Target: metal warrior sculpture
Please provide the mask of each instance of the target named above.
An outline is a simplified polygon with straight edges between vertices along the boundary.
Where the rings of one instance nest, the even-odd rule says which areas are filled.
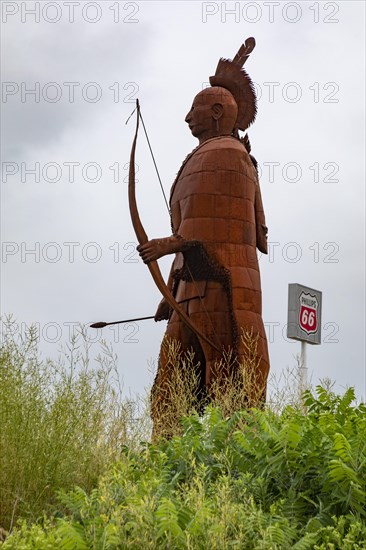
[[[185,159],[171,188],[170,203],[172,236],[149,241],[139,218],[135,197],[134,157],[140,113],[138,104],[136,133],[132,147],[130,163],[129,197],[132,221],[140,244],[137,248],[142,259],[148,266],[156,283],[163,295],[154,320],[168,320],[166,338],[179,341],[183,351],[193,349],[200,373],[202,389],[207,388],[221,374],[219,364],[225,351],[231,350],[238,364],[246,358],[246,345],[241,336],[242,328],[252,332],[257,341],[256,385],[255,389],[258,403],[265,400],[269,361],[266,337],[261,314],[261,284],[256,248],[267,254],[267,232],[255,160],[250,154],[250,145],[247,136],[240,138],[238,133],[247,129],[256,117],[256,99],[253,85],[248,75],[242,68],[255,45],[255,39],[249,37],[232,60],[220,59],[214,76],[210,78],[211,87],[198,93],[185,120],[194,136],[198,138],[199,144]],[[152,392],[152,415],[154,422],[162,416],[167,405],[165,387],[170,381],[170,369],[167,348],[163,343],[160,354],[158,369]],[[156,260],[167,254],[175,254],[167,286],[163,279]]]

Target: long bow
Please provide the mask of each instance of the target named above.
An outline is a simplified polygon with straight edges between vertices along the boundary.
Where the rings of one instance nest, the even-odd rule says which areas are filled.
[[[129,184],[128,189],[130,213],[132,222],[137,239],[140,245],[144,244],[148,241],[148,237],[141,222],[137,206],[135,190],[135,153],[139,126],[140,112],[140,106],[137,98],[136,103],[137,117],[135,134],[131,149],[129,171]],[[199,337],[219,352],[221,351],[205,334],[194,325],[186,313],[176,301],[166,284],[164,280],[159,267],[157,261],[152,261],[147,264],[151,274],[158,288],[168,304],[178,315],[181,320]]]

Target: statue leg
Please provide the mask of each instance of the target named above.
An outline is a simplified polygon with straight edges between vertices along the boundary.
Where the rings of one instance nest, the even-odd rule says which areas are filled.
[[[233,335],[232,317],[226,293],[220,283],[208,282],[205,296],[200,300],[190,300],[188,312],[194,323],[200,327],[220,349],[226,352],[226,358],[220,353],[203,341],[200,342],[205,358],[205,383],[207,388],[211,388],[211,396],[214,388],[220,392],[228,379],[237,387],[243,397],[237,401],[244,406],[262,406],[266,399],[266,387],[269,368],[269,360],[267,343],[265,331],[261,315],[252,311],[241,310],[234,312],[239,332],[237,356],[228,354],[233,348]],[[240,327],[244,329],[243,334]]]
[[[264,326],[262,318],[260,314],[250,311],[241,311],[239,315],[239,326],[244,328],[239,345],[239,361],[247,368],[249,381],[248,386],[248,395],[250,406],[263,406],[266,400],[266,395],[267,381],[269,370],[269,358],[267,340]]]
[[[207,281],[205,295],[181,302],[181,305],[197,327],[208,336],[219,348],[220,352],[199,338],[179,319],[177,314],[173,312],[166,331],[165,338],[171,341],[180,342],[183,354],[189,350],[194,350],[194,363],[198,366],[194,376],[200,381],[196,393],[195,409],[201,413],[208,402],[207,397],[207,389],[214,381],[228,379],[230,372],[230,366],[222,358],[222,351],[232,348],[233,337],[232,332],[232,325],[228,302],[227,295],[221,284],[217,282]],[[154,434],[160,435],[164,426],[159,427],[161,418],[167,418],[168,414],[174,407],[174,393],[171,386],[172,382],[171,377],[172,368],[171,357],[166,340],[161,347],[158,370],[151,394],[151,415],[154,422]],[[191,385],[187,382],[187,396],[191,391]]]
[[[219,365],[223,351],[228,351],[232,346],[233,341],[232,326],[227,295],[221,284],[217,282],[208,281],[205,296],[200,299],[190,300],[188,313],[195,325],[200,327],[203,332],[208,335],[212,342],[216,344],[220,352],[202,340],[200,340],[200,345],[203,351],[205,359],[205,384],[207,388],[215,378],[224,376],[228,373],[222,371],[228,366],[223,362]]]
[[[158,369],[151,392],[150,402],[151,406],[151,415],[153,422],[153,438],[163,435],[169,438],[174,432],[173,425],[178,426],[180,417],[193,407],[199,412],[203,407],[205,399],[205,357],[198,338],[179,318],[177,314],[173,312],[169,321],[160,350]],[[182,395],[181,381],[186,381],[186,395]],[[188,314],[189,306],[188,301],[180,304]],[[194,356],[192,361],[186,359],[193,350]],[[186,369],[181,373],[177,372],[177,369]]]

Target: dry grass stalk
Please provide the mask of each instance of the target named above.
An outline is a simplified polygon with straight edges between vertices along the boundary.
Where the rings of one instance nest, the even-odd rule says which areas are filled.
[[[260,359],[257,352],[258,336],[253,335],[253,331],[243,330],[241,336],[245,351],[245,355],[240,363],[233,355],[232,349],[225,352],[222,358],[215,366],[215,372],[209,387],[203,388],[200,374],[199,363],[196,363],[193,350],[183,353],[180,343],[175,340],[165,338],[163,342],[163,352],[168,361],[169,371],[169,379],[159,380],[154,386],[152,392],[152,413],[154,421],[153,439],[181,434],[182,430],[180,419],[184,416],[194,413],[202,414],[206,406],[210,403],[222,409],[224,416],[230,416],[236,411],[264,405],[263,384],[259,369]]]

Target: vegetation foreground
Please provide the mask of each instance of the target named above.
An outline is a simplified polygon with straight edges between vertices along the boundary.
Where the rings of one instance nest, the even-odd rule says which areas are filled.
[[[180,433],[169,440],[140,443],[145,417],[136,422],[136,415],[131,415],[131,403],[122,403],[112,378],[114,357],[107,354],[92,371],[86,352],[81,353],[76,343],[69,348],[69,367],[40,362],[31,334],[27,341],[20,343],[11,338],[4,341],[0,351],[1,413],[0,489],[1,493],[0,524],[0,547],[6,549],[143,549],[147,548],[192,549],[341,549],[366,549],[366,408],[364,404],[354,405],[354,390],[349,388],[342,397],[319,385],[314,393],[305,391],[301,406],[288,405],[278,410],[241,410],[229,416],[216,406],[207,406],[203,418],[194,413],[182,418]]]

